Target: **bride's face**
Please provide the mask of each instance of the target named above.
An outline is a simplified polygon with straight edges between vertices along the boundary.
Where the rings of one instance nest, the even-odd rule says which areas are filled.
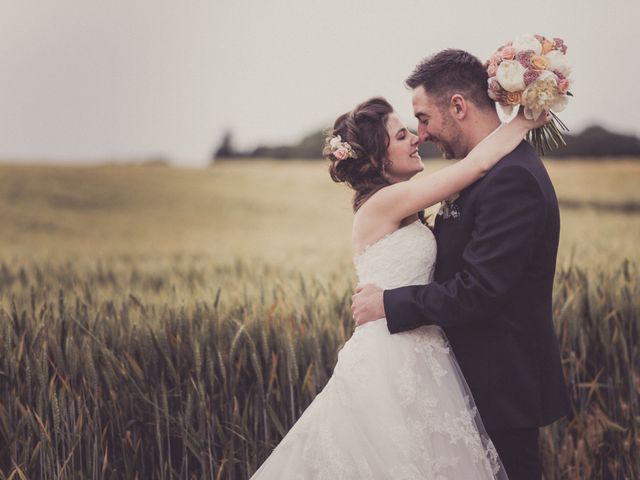
[[[418,147],[419,141],[418,136],[411,133],[401,121],[394,111],[388,117],[386,126],[390,141],[387,151],[387,157],[391,164],[385,167],[385,172],[388,179],[394,183],[407,180],[423,170],[424,166],[418,152]]]

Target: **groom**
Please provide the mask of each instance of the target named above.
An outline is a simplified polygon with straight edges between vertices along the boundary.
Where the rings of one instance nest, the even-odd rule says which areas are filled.
[[[532,147],[524,140],[515,150],[504,158],[482,179],[460,192],[458,197],[445,203],[435,222],[438,251],[434,282],[383,291],[373,285],[363,285],[353,297],[353,316],[358,325],[384,317],[392,334],[427,325],[437,325],[443,328],[473,395],[486,429],[496,447],[510,479],[540,479],[542,475],[538,441],[538,429],[569,413],[570,408],[561,365],[559,348],[552,320],[552,291],[559,234],[559,210],[554,190],[544,166]],[[418,133],[420,140],[434,142],[446,158],[460,159],[500,124],[493,101],[487,96],[487,75],[481,62],[471,54],[460,50],[444,50],[420,63],[405,82],[413,91],[414,113],[419,122]]]

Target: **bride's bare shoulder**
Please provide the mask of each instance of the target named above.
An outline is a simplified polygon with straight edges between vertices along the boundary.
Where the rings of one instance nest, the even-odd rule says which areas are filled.
[[[384,210],[388,205],[389,200],[391,196],[398,189],[398,185],[406,182],[399,182],[397,183],[391,184],[380,188],[370,195],[360,207],[358,211],[362,211],[367,212],[368,215],[378,215],[380,210]]]
[[[401,227],[405,222],[410,222],[414,218],[408,218],[400,222],[392,218],[381,213],[381,210],[370,203],[373,196],[363,203],[354,215],[352,230],[352,252],[356,255],[370,245]]]
[[[393,226],[389,225],[385,225],[385,221],[381,216],[376,214],[375,209],[370,208],[369,199],[354,213],[352,229],[352,250],[355,256],[379,237],[384,235],[386,230],[392,230]]]

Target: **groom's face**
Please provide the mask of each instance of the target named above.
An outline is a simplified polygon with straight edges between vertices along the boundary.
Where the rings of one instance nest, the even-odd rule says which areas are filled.
[[[447,108],[437,103],[425,90],[423,86],[419,86],[413,90],[413,96],[412,100],[415,117],[418,119],[418,135],[421,142],[433,142],[440,151],[444,158],[451,159],[453,158],[458,159],[462,158],[466,155],[463,132],[450,113]]]

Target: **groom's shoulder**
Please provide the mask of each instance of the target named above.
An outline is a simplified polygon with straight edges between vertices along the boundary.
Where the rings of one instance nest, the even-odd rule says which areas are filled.
[[[521,166],[525,168],[540,164],[541,160],[536,151],[527,141],[523,140],[515,149],[504,157],[496,166],[504,168],[511,166]]]
[[[502,176],[508,173],[513,174],[520,171],[522,175],[530,175],[539,181],[548,176],[546,170],[542,162],[535,149],[527,141],[523,140],[513,151],[501,159],[487,175],[487,177],[494,176]]]
[[[543,163],[536,151],[529,143],[523,140],[513,151],[501,159],[481,181],[477,192],[480,198],[495,191],[495,185],[511,185],[519,191],[525,192],[533,189],[545,197],[552,198],[553,186],[551,180]]]

